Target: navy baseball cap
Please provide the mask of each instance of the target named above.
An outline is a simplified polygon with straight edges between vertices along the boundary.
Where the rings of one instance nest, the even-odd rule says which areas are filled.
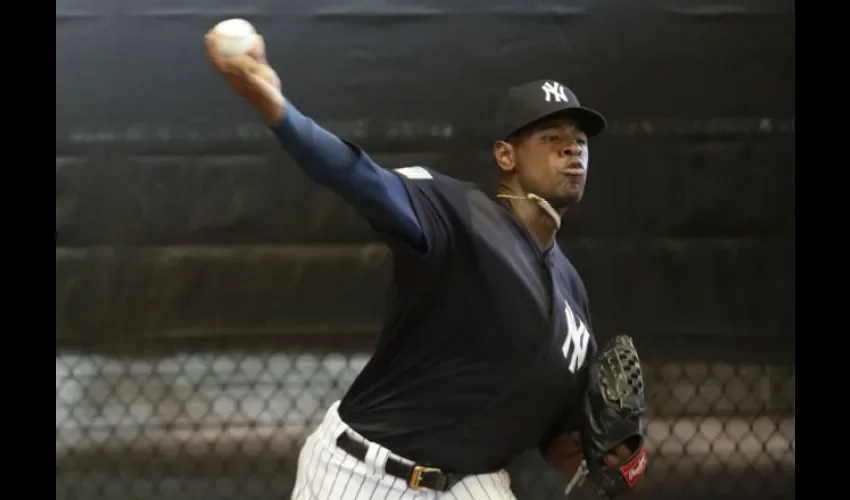
[[[561,115],[575,121],[577,126],[589,137],[596,136],[604,130],[606,122],[603,116],[595,110],[581,106],[577,97],[569,88],[554,80],[537,80],[511,88],[498,110],[496,140],[504,140],[522,129],[548,119],[556,118]]]

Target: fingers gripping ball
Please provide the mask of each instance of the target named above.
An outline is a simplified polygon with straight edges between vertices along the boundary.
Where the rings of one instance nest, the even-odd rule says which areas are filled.
[[[268,119],[276,121],[281,113],[280,108],[284,102],[280,87],[280,81],[275,71],[266,63],[265,48],[262,38],[250,23],[241,19],[231,19],[217,24],[205,37],[208,57],[214,69],[223,75],[231,88],[266,114]]]
[[[278,86],[279,82],[278,77],[274,70],[268,65],[257,61],[248,55],[240,55],[229,58],[225,71],[230,73],[237,74],[241,76],[254,76],[273,86]]]
[[[582,447],[590,477],[603,495],[612,498],[624,493],[637,485],[645,473],[647,464],[643,419],[645,411],[644,383],[640,361],[631,339],[625,335],[615,337],[604,346],[591,369],[591,376],[584,407],[584,422],[582,428]]]
[[[254,27],[247,21],[243,19],[229,19],[219,23],[213,28],[213,32],[216,36],[215,43],[215,49],[219,56],[230,57],[244,55],[248,54],[257,42],[258,35]]]

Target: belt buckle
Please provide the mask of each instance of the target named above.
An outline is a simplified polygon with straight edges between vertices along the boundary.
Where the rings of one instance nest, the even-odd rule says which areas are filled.
[[[413,472],[410,479],[408,484],[411,489],[418,490],[424,490],[429,489],[419,485],[423,474],[430,473],[443,473],[439,468],[435,468],[422,466],[413,466]]]

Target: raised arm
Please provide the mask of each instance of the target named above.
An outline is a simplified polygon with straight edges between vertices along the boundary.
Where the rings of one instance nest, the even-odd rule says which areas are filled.
[[[424,235],[409,196],[400,178],[376,164],[365,152],[355,145],[343,141],[302,114],[290,103],[286,101],[284,115],[272,128],[281,145],[293,158],[304,172],[314,181],[334,191],[374,225],[404,240],[413,247],[420,247],[424,241]]]
[[[248,54],[223,57],[216,50],[216,34],[210,31],[205,38],[207,54],[212,65],[225,79],[231,88],[258,109],[262,113],[281,145],[292,157],[309,178],[332,190],[350,204],[378,230],[415,249],[423,249],[426,245],[426,237],[404,183],[397,175],[379,166],[358,146],[343,141],[308,118],[282,96],[279,77],[266,62],[262,37],[258,37],[255,45]]]

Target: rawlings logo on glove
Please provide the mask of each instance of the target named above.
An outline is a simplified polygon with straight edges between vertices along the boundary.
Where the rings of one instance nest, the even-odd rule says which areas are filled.
[[[647,461],[643,421],[645,410],[644,383],[638,355],[630,338],[626,336],[618,336],[610,340],[600,352],[595,363],[591,368],[590,381],[584,405],[584,420],[582,428],[582,449],[586,464],[588,477],[593,481],[602,496],[613,498],[633,489],[645,474]],[[630,453],[627,459],[615,466],[610,463],[613,451],[625,445]]]
[[[621,467],[620,470],[628,485],[631,488],[635,486],[643,476],[647,465],[647,460],[645,446],[640,448],[640,449],[636,457]]]

